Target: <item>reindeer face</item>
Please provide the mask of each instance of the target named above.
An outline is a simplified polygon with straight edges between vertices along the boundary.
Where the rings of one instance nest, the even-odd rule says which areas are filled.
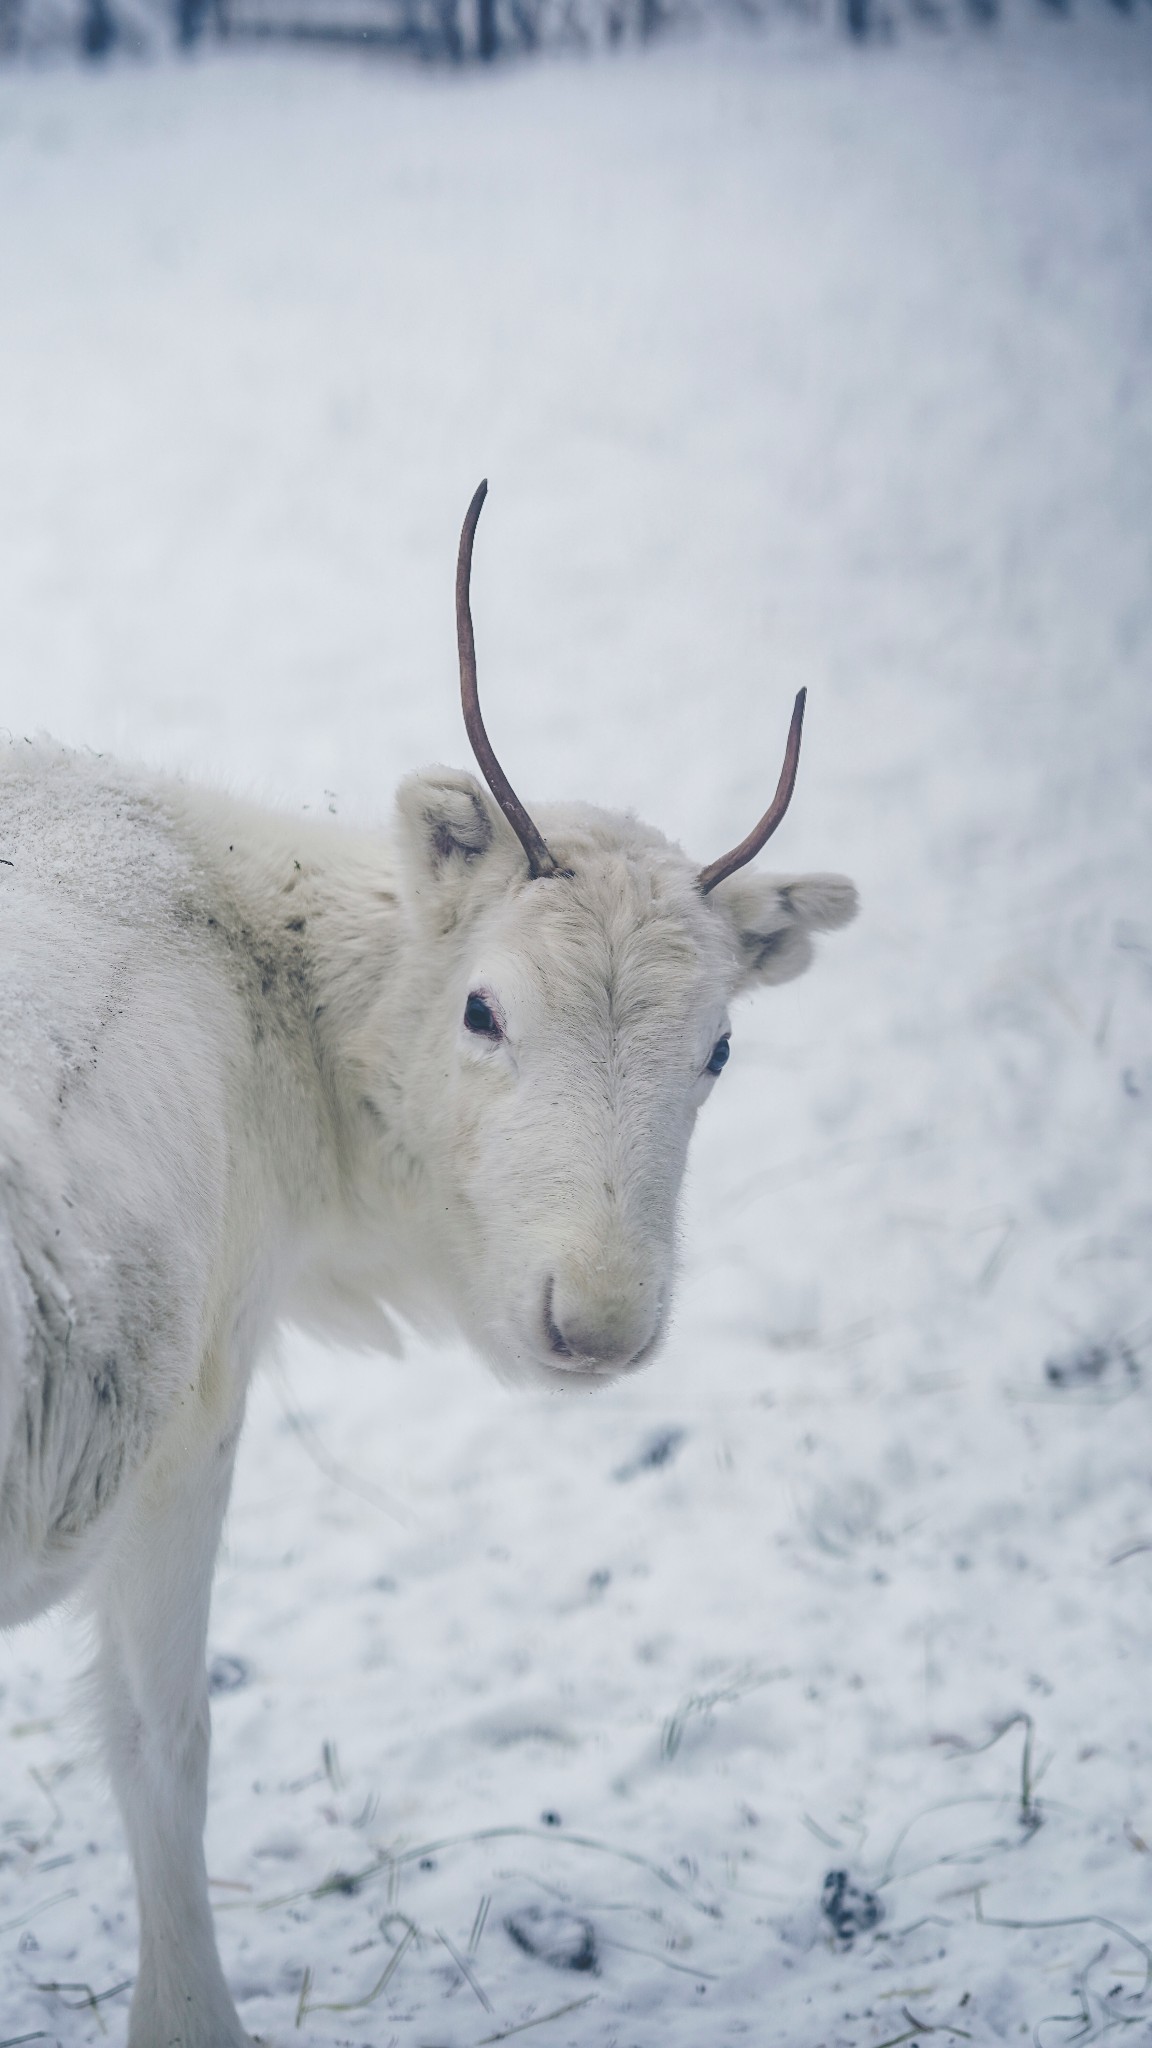
[[[430,969],[420,1001],[429,1043],[416,1113],[434,1200],[449,1218],[458,1310],[467,1332],[502,1374],[567,1385],[610,1378],[644,1363],[660,1343],[671,1304],[678,1200],[693,1122],[727,1062],[731,998],[756,980],[782,980],[802,970],[810,954],[809,928],[844,922],[855,902],[849,885],[830,878],[728,883],[704,897],[693,865],[656,833],[632,820],[581,808],[548,813],[548,835],[564,873],[533,880],[502,815],[470,776],[442,772],[405,783],[400,796],[406,903]]]
[[[653,1354],[669,1315],[679,1192],[694,1118],[728,1059],[728,1002],[743,986],[792,978],[811,958],[810,931],[843,925],[855,912],[853,886],[837,877],[733,879],[761,849],[788,809],[799,757],[805,693],[796,698],[780,784],[767,813],[742,845],[698,872],[658,834],[632,820],[583,808],[550,813],[546,839],[517,797],[492,748],[480,713],[469,589],[473,541],[487,486],[481,483],[465,517],[457,565],[456,604],[463,710],[470,741],[495,803],[471,776],[446,771],[408,779],[398,796],[404,894],[414,931],[420,1022],[432,1031],[432,1054],[419,1065],[425,1086],[406,1090],[419,1118],[413,1134],[455,1276],[459,1319],[498,1370],[567,1385],[631,1370]]]

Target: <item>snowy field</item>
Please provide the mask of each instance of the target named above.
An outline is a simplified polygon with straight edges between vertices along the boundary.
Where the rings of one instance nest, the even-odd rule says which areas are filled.
[[[462,763],[450,590],[459,518],[479,476],[493,480],[474,575],[482,679],[495,740],[523,792],[633,806],[707,860],[748,830],[774,784],[792,692],[810,686],[806,756],[777,864],[846,869],[865,908],[804,981],[749,1003],[697,1140],[684,1216],[680,1311],[664,1357],[618,1391],[567,1401],[503,1391],[461,1350],[354,1359],[290,1337],[255,1395],[214,1603],[215,1743],[208,1844],[224,1961],[248,2028],[279,2048],[461,2048],[512,2038],[545,2048],[876,2048],[895,2041],[1152,2041],[1152,895],[1152,13],[847,50],[814,33],[458,77],[301,55],[0,73],[0,724],[144,757],[284,802],[384,822],[398,774],[429,759]],[[0,1643],[0,2035],[84,2048],[123,2036],[136,1939],[128,1860],[76,1703],[84,1628],[63,1616]]]

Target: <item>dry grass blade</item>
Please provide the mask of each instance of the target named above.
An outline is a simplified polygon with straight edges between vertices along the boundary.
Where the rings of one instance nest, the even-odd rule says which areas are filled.
[[[717,1706],[737,1702],[750,1693],[788,1674],[784,1672],[755,1672],[747,1671],[739,1674],[727,1684],[705,1693],[690,1695],[682,1701],[663,1725],[660,1744],[661,1761],[671,1761],[680,1749],[688,1725],[695,1716],[708,1716]]]
[[[843,1847],[842,1841],[829,1833],[805,1811],[801,1816],[802,1823],[817,1839],[830,1848],[838,1850]]]
[[[900,1830],[893,1843],[874,1888],[880,1890],[894,1880],[896,1858],[914,1828],[922,1821],[937,1813],[972,1805],[1001,1806],[1004,1802],[1004,1795],[993,1793],[978,1793],[957,1796],[946,1800],[934,1802],[916,1812]],[[920,1870],[962,1859],[949,1855],[932,1858],[929,1863],[913,1866],[912,1870],[900,1872],[902,1877],[912,1876]],[[1002,1846],[989,1842],[985,1847]]]
[[[311,2001],[307,1995],[311,1985],[311,1970],[306,1970],[297,2011],[296,2026],[300,2027],[304,2018],[310,2013],[324,2011],[343,2013],[361,2010],[373,2004],[383,1993],[412,1942],[417,1938],[417,1929],[414,1923],[406,1921],[406,1930],[384,1970],[370,1990],[362,1997],[347,2001]]]
[[[907,2030],[879,2044],[879,2048],[899,2048],[899,2044],[918,2038],[938,2033],[967,2040],[973,2038],[968,2031],[945,2022],[934,2024],[917,2019],[906,2006],[902,2006],[902,2015],[909,2024]]]
[[[467,1945],[469,1955],[475,1956],[485,1929],[491,1905],[491,1894],[486,1893],[481,1896]]]
[[[24,2048],[24,2044],[41,2039],[56,2039],[44,2030],[24,2034],[17,2037],[10,2037],[0,2043],[0,2048]]]
[[[719,1917],[719,1909],[695,1898],[688,1886],[642,1854],[593,1838],[561,1830],[505,1825],[454,1835],[393,1852],[385,1852],[357,1872],[337,1872],[315,1887],[259,1902],[260,1910],[270,1910],[305,1897],[317,1899],[333,1892],[349,1893],[386,1871],[440,1853],[448,1849],[496,1840],[527,1839],[566,1844],[607,1855],[641,1868],[710,1917]]]
[[[1140,1991],[1131,1995],[1135,1998],[1144,1998],[1152,1988],[1152,1947],[1118,1923],[1106,1916],[1094,1913],[1045,1919],[1021,1919],[985,1915],[982,1904],[982,1886],[977,1886],[974,1895],[976,1920],[983,1925],[1021,1931],[1039,1931],[1080,1926],[1097,1926],[1117,1935],[1143,1957],[1145,1966],[1144,1982]]]
[[[29,1767],[29,1775],[47,1799],[53,1810],[54,1822],[58,1825],[63,1825],[64,1815],[54,1790],[54,1786],[71,1776],[76,1766],[72,1760],[64,1759],[47,1768]]]
[[[590,1993],[551,2012],[517,2024],[482,2038],[477,2048],[491,2048],[491,2044],[498,2043],[537,2026],[542,2026],[584,2007],[595,1998],[596,1993]]]
[[[641,1854],[597,1839],[561,1830],[510,1826],[477,1831],[470,1835],[447,1838],[402,1852],[395,1860],[401,1862],[416,1860],[443,1849],[473,1841],[517,1837],[546,1841],[550,1843],[559,1842],[615,1857],[647,1871],[665,1885],[683,1896],[691,1897],[688,1888],[663,1868]]]
[[[477,1979],[469,1962],[463,1957],[443,1930],[435,1929],[436,1935],[449,1954],[476,1997],[483,2007],[490,2015],[494,2014],[494,2008],[491,2001]]]
[[[1032,1831],[1041,1824],[1041,1814],[1035,1801],[1033,1766],[1034,1723],[1031,1715],[1020,1709],[1001,1723],[987,1740],[979,1744],[973,1744],[958,1735],[945,1738],[955,1753],[973,1756],[981,1754],[993,1748],[1013,1727],[1023,1725],[1025,1732],[1021,1763],[1020,1815],[1021,1825]]]
[[[618,1949],[659,1963],[669,1969],[701,1981],[718,1982],[716,1973],[677,1961],[657,1951],[652,1951],[609,1936],[600,1936],[601,1946]]]
[[[105,2002],[132,1988],[133,1979],[124,1980],[97,1994],[86,1981],[55,1981],[35,1984],[38,1991],[58,1996],[67,2010],[92,2012],[102,2033],[106,2032],[102,2015],[98,2009]],[[77,1992],[82,1995],[77,1999],[64,1998],[65,1992]]]
[[[76,1898],[79,1894],[76,1888],[72,1888],[40,1901],[18,1916],[0,1924],[0,1935],[21,1927],[40,1913],[60,1903]]]
[[[333,1455],[306,1416],[294,1406],[288,1388],[276,1384],[276,1391],[286,1420],[304,1452],[321,1472],[336,1485],[379,1510],[405,1529],[411,1528],[411,1517],[398,1502],[377,1485],[346,1466]]]
[[[306,1965],[302,1979],[295,2017],[295,2027],[299,2031],[308,2008],[308,1993],[311,1987],[312,1975],[311,1967]]]
[[[85,2010],[92,2009],[132,1988],[133,1979],[126,1979],[99,1993],[94,1992],[89,1984],[83,1981],[54,1981],[36,1984],[35,1988],[39,1991],[59,1996],[67,2008],[73,2010]],[[80,1992],[80,1998],[73,2001],[63,1998],[65,1992]]]
[[[976,1756],[993,1748],[1013,1727],[1023,1726],[1025,1731],[1021,1767],[1018,1818],[1026,1839],[1030,1839],[1041,1825],[1042,1815],[1035,1797],[1035,1777],[1033,1769],[1034,1724],[1031,1715],[1022,1710],[1008,1717],[983,1743],[973,1744],[960,1735],[934,1736],[933,1741],[947,1744],[954,1755]],[[922,1820],[934,1813],[969,1804],[1001,1804],[1002,1795],[989,1793],[973,1793],[934,1803],[920,1810],[900,1829],[885,1860],[877,1885],[878,1890],[892,1881],[897,1857],[912,1830]],[[933,1859],[933,1863],[954,1860],[944,1857]]]

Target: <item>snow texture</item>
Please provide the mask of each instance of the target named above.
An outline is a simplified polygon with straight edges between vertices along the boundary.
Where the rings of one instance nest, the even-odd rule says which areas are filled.
[[[937,2030],[943,2042],[1141,2040],[1152,2026],[1150,1270],[1152,631],[1152,20],[1145,11],[857,52],[774,37],[467,77],[269,54],[0,77],[0,570],[4,722],[361,820],[385,817],[398,775],[429,758],[461,762],[450,597],[458,520],[480,474],[493,479],[473,582],[490,729],[523,793],[633,806],[707,860],[746,831],[768,797],[795,687],[811,689],[804,761],[779,865],[844,869],[861,884],[863,916],[802,981],[747,1003],[693,1154],[675,1332],[646,1376],[588,1400],[505,1392],[459,1350],[355,1359],[291,1337],[257,1390],[213,1608],[214,1761],[208,1843],[224,1960],[248,2027],[282,2047],[459,2048],[511,2036],[546,2048],[870,2048]],[[136,1938],[127,1857],[73,1691],[83,1629],[59,1616],[0,1647],[0,2034],[87,2048],[122,2031]]]

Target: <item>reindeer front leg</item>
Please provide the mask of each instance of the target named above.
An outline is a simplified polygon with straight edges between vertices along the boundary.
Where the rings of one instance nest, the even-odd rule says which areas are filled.
[[[100,1647],[95,1674],[106,1756],[130,1843],[139,1900],[140,1960],[129,2025],[129,2048],[246,2048],[246,2037],[223,1979],[210,1911],[203,1844],[210,1735],[205,1646],[214,1563],[232,1476],[237,1428],[201,1451],[184,1449],[161,1471],[146,1477],[144,1489],[97,1590]]]

